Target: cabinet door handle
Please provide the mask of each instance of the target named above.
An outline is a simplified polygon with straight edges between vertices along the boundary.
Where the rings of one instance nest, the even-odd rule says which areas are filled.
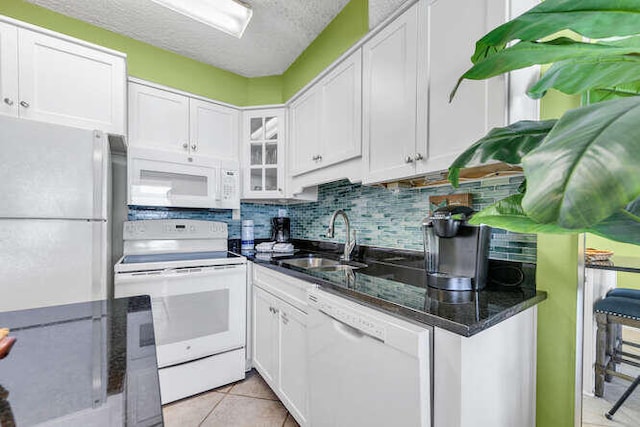
[[[415,156],[415,161],[419,161],[424,159],[423,155],[420,153],[416,153]]]
[[[317,157],[319,161],[322,161],[322,157],[323,156],[319,155]]]
[[[405,163],[410,164],[408,163],[413,163],[414,161],[413,157],[410,155],[408,155],[405,159]]]
[[[183,143],[182,146],[186,151],[189,147],[188,143]]]
[[[317,161],[319,157],[320,156],[314,155],[312,158],[312,160]]]
[[[14,102],[11,98],[6,97],[5,99],[4,97],[4,103],[10,106],[11,106],[15,103]]]
[[[192,150],[195,151],[197,150],[197,146],[196,144],[192,144],[191,147]]]
[[[25,108],[29,108],[30,106],[30,104],[28,102],[24,101],[20,101],[20,105]]]

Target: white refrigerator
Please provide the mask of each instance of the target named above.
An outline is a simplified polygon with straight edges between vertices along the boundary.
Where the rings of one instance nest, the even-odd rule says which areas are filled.
[[[110,287],[107,258],[109,254],[109,226],[108,219],[110,192],[109,146],[106,135],[101,132],[0,116],[0,311],[14,310],[102,299],[107,298]]]

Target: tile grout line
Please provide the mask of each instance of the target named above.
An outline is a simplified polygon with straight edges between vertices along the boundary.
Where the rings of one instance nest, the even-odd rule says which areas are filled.
[[[198,425],[198,427],[200,427],[204,422],[214,411],[228,395],[228,393],[220,393],[224,395],[223,396],[212,408],[202,420]]]
[[[275,402],[281,402],[279,398],[276,397],[275,399],[270,398],[260,397],[243,394],[228,393],[226,393],[234,396],[238,396],[263,400]]]

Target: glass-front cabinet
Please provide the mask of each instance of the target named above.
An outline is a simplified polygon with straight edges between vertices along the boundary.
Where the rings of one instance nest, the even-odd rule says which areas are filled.
[[[281,198],[285,197],[284,186],[284,169],[285,115],[284,108],[276,108],[274,109],[252,110],[243,112],[243,148],[245,164],[244,190],[243,199],[260,199]]]

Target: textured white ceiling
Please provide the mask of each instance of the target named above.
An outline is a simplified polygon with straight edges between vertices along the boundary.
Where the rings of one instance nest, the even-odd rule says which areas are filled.
[[[238,39],[167,9],[149,0],[27,0],[30,2],[106,29],[247,77],[252,77],[281,74],[317,36],[348,2],[348,0],[243,0],[253,8],[253,17],[242,38]]]

